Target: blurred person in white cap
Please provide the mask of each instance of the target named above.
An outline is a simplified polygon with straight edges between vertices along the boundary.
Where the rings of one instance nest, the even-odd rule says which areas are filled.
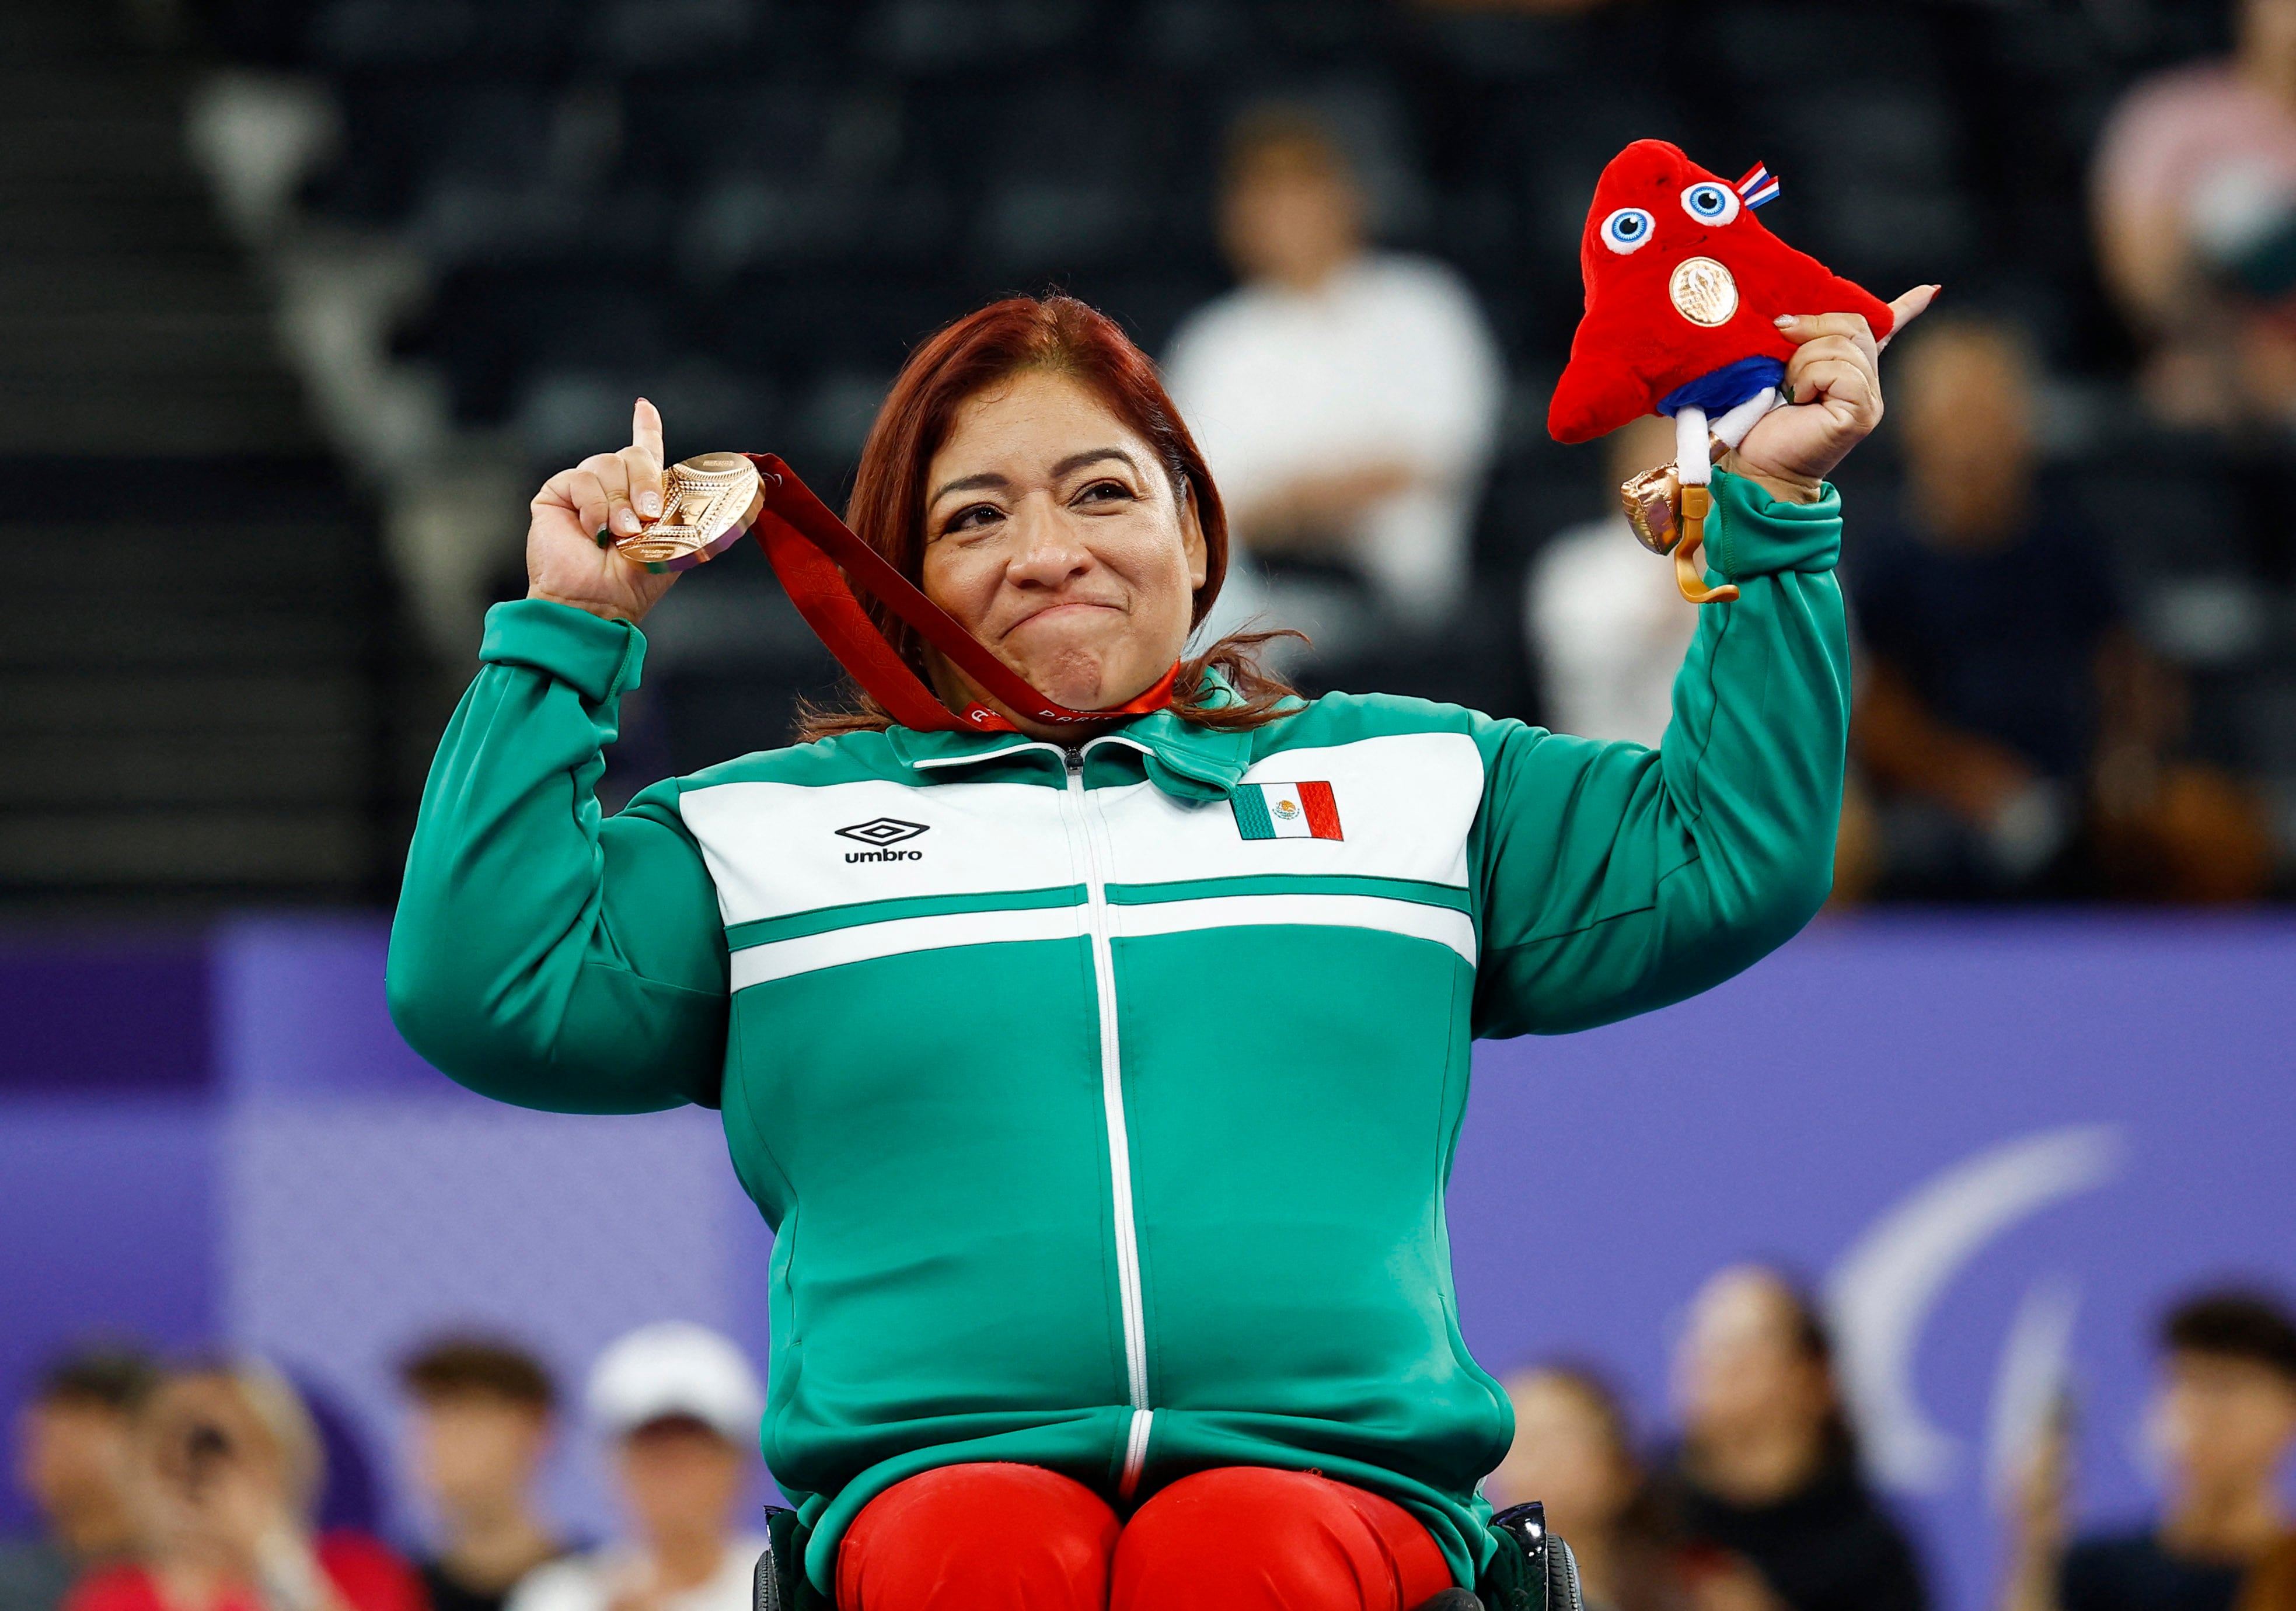
[[[723,1336],[700,1325],[668,1321],[639,1328],[609,1346],[594,1366],[585,1395],[588,1416],[611,1445],[612,1468],[633,1535],[627,1541],[542,1566],[512,1592],[505,1611],[749,1611],[754,1566],[767,1540],[736,1527],[734,1512],[757,1474],[755,1447],[764,1397],[756,1375],[741,1351]]]

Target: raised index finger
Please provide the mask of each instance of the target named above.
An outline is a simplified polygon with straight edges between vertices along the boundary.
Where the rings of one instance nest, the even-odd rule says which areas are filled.
[[[1801,345],[1825,337],[1845,337],[1857,345],[1871,361],[1878,356],[1878,348],[1868,322],[1863,315],[1853,313],[1832,313],[1818,315],[1782,315],[1775,322],[1785,339]]]
[[[1935,283],[1914,288],[1897,298],[1889,305],[1893,316],[1891,335],[1883,339],[1880,346],[1884,348],[1913,320],[1926,311],[1942,287]]]
[[[638,398],[634,407],[632,429],[632,445],[647,452],[658,465],[663,462],[663,424],[658,410],[648,399]]]

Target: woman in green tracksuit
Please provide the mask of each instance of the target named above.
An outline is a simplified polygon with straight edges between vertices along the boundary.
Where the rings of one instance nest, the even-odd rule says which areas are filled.
[[[1146,360],[1099,315],[1061,298],[996,304],[919,348],[872,432],[849,511],[853,527],[1027,681],[1070,708],[1121,713],[1090,726],[928,732],[892,725],[864,700],[802,742],[657,785],[603,821],[592,791],[644,649],[636,624],[668,585],[592,539],[660,511],[660,421],[641,402],[631,446],[554,477],[533,502],[528,599],[499,606],[426,789],[392,938],[389,998],[409,1043],[471,1089],[532,1108],[600,1113],[718,1106],[737,1173],[775,1232],[766,1459],[807,1526],[806,1575],[849,1611],[988,1606],[1409,1608],[1477,1577],[1494,1549],[1475,1484],[1510,1443],[1508,1402],[1460,1339],[1442,1205],[1476,1037],[1570,1031],[1669,1003],[1730,977],[1798,931],[1827,893],[1849,708],[1837,497],[1820,479],[1881,416],[1874,345],[1861,319],[1821,314],[1797,322],[1790,396],[1717,470],[1709,561],[1742,595],[1703,610],[1661,748],[1588,742],[1457,708],[1374,695],[1288,699],[1236,643],[1180,658],[1218,585],[1227,545],[1216,489]],[[882,616],[896,644],[954,709],[984,691]]]

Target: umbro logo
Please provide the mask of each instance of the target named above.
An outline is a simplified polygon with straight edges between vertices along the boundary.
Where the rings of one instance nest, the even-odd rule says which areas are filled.
[[[838,835],[880,847],[906,841],[928,831],[928,825],[887,817],[880,817],[867,822],[849,826],[834,830]]]
[[[922,860],[922,852],[890,848],[929,831],[929,825],[888,817],[881,817],[833,830],[837,835],[875,847],[870,850],[847,853],[845,860],[849,863]]]

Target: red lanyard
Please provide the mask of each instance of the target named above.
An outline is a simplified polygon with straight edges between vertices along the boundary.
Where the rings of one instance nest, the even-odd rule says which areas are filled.
[[[1034,689],[839,519],[775,454],[748,454],[763,480],[763,503],[753,531],[798,611],[860,685],[898,724],[917,731],[1014,732],[1013,724],[988,706],[972,700],[955,715],[891,647],[855,597],[851,584],[856,582],[996,699],[1032,720],[1047,724],[1091,723],[1164,708],[1171,700],[1177,664],[1137,699],[1110,710],[1078,711],[1054,702]]]

